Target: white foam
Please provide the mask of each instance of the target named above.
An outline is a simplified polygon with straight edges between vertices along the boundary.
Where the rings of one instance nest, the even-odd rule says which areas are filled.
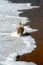
[[[8,23],[12,24],[11,23],[15,24],[19,24],[17,23],[22,22],[24,24],[28,22],[29,22],[31,21],[27,19],[29,18],[25,17],[13,16],[5,15],[7,16],[2,17],[1,15],[0,20],[1,22],[2,20],[1,24],[3,21],[4,25],[6,22],[8,26]]]
[[[7,64],[10,65],[8,64],[14,65],[12,64],[17,65],[32,65],[30,64],[35,65],[36,65],[36,64],[32,62],[28,62],[20,61],[16,61],[17,59],[18,54],[16,53],[14,53],[12,54],[7,57],[6,58],[5,64],[7,65]],[[3,61],[2,64],[4,64]],[[8,63],[6,63],[6,62],[7,62]],[[11,63],[10,64],[10,62],[11,62]]]
[[[12,53],[14,54],[10,54],[8,57],[4,58],[5,60],[0,62],[0,65],[37,65],[33,62],[29,62],[21,61],[16,61],[17,59],[18,54],[16,53]]]
[[[29,27],[25,26],[24,27],[24,32],[30,32],[28,33],[33,32],[35,32],[39,30],[37,29],[33,29]]]
[[[3,41],[2,44],[3,44],[3,42],[4,42],[5,46],[3,45],[3,46],[1,45],[2,48],[0,49],[3,50],[6,56],[6,53],[8,53],[8,52],[15,52],[18,53],[19,55],[25,54],[25,53],[29,53],[32,52],[36,48],[36,45],[35,44],[36,42],[35,42],[35,39],[28,35],[28,36],[21,36],[17,34],[17,32],[11,32],[11,33],[1,33],[1,35],[0,36],[2,36],[2,37],[0,37],[0,40],[2,40]],[[34,30],[33,29],[31,30],[31,28],[28,28],[28,30],[26,32],[30,30],[32,33]],[[7,50],[11,48],[12,50]],[[5,53],[5,49],[6,49],[6,53]],[[10,42],[9,40],[11,40]],[[27,29],[27,26],[26,29]],[[6,40],[8,40],[6,41]],[[21,41],[23,41],[21,42]],[[14,25],[15,26],[15,25]],[[24,34],[25,34],[25,33]],[[4,41],[5,40],[5,41]]]
[[[9,36],[11,35],[7,36],[9,35],[2,37],[0,40],[1,44],[0,45],[1,49],[0,47],[0,51],[3,51],[4,56],[6,56],[11,53],[15,53],[15,52],[20,55],[27,53],[29,53],[33,51],[36,47],[35,43],[36,45],[35,39],[34,39],[30,36],[22,36],[22,37],[15,35]],[[3,43],[4,41],[4,45]],[[21,43],[21,41],[22,41],[22,42]]]
[[[30,3],[19,3],[15,4],[17,3],[11,4],[13,3],[8,3],[8,1],[5,1],[3,0],[3,4],[1,0],[0,2],[1,11],[3,9],[5,11],[11,11],[15,9],[15,11],[25,9],[32,9],[34,7],[30,5],[32,4]],[[36,7],[35,5],[34,9]],[[6,5],[6,6],[5,7],[5,5]]]
[[[6,58],[7,61],[16,61],[18,54],[16,53],[12,53],[14,54],[11,54],[7,57]]]
[[[16,60],[18,55],[21,55],[27,53],[31,53],[36,47],[35,42],[36,44],[35,40],[36,39],[34,39],[30,36],[23,36],[19,37],[21,36],[16,33],[18,32],[15,32],[16,27],[19,22],[22,22],[24,24],[28,22],[30,22],[30,19],[29,21],[27,17],[21,17],[20,18],[19,13],[22,13],[24,11],[19,11],[17,10],[22,10],[35,8],[39,7],[37,6],[31,6],[31,3],[17,3],[11,4],[13,3],[8,3],[8,1],[2,0],[0,0],[0,55],[1,53],[0,57],[1,55],[0,65],[37,65],[35,63],[31,62],[17,61]],[[25,30],[24,28],[25,32],[33,32],[38,30],[30,28],[29,28],[25,26],[25,28],[24,26]]]
[[[20,37],[20,33],[18,36],[17,32],[14,32],[10,34],[10,36],[15,37]]]
[[[37,65],[35,63],[31,62],[26,62],[22,61],[12,62],[5,61],[0,63],[2,65]]]
[[[19,14],[18,10],[30,9],[35,8],[39,8],[39,6],[31,6],[31,3],[17,3],[11,4],[13,3],[7,3],[9,2],[4,0],[0,0],[0,15],[3,15],[3,16],[6,15],[12,15],[19,16]],[[3,3],[1,2],[3,1]],[[21,12],[21,11],[20,10],[20,12]],[[3,14],[1,14],[1,13],[2,13]]]

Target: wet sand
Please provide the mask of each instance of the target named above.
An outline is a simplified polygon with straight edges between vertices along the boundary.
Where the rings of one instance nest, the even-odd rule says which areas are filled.
[[[36,63],[38,65],[43,65],[43,7],[41,7],[37,9],[33,9],[29,11],[30,10],[23,11],[25,12],[19,15],[22,16],[26,16],[30,18],[30,23],[27,23],[33,28],[35,28],[39,30],[39,31],[32,33],[31,34],[32,37],[35,38],[37,47],[32,53],[25,54],[19,57],[18,60],[20,61],[24,61],[31,62],[31,61]],[[33,12],[33,13],[32,14],[32,12]]]

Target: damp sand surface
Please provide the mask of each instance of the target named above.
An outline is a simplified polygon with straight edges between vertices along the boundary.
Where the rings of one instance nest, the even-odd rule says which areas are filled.
[[[36,42],[38,42],[36,44],[37,45],[37,48],[32,53],[25,54],[20,57],[19,58],[18,60],[21,61],[21,60],[24,61],[24,60],[28,62],[32,61],[32,62],[35,62],[37,65],[43,65],[43,12],[42,12],[43,11],[43,7],[40,7],[40,8],[35,10],[34,8],[33,10],[29,10],[33,12],[34,11],[35,12],[36,11],[36,14],[35,13],[33,13],[33,16],[31,12],[31,15],[29,16],[29,11],[28,11],[28,14],[25,14],[27,11],[23,14],[24,17],[24,14],[25,14],[25,16],[30,17],[30,20],[31,22],[29,24],[32,28],[35,28],[39,30],[38,32],[35,32],[35,33],[30,33],[32,35],[32,37],[36,39]],[[39,13],[37,14],[37,13]],[[22,14],[21,15],[22,15]],[[38,14],[39,14],[39,15]]]

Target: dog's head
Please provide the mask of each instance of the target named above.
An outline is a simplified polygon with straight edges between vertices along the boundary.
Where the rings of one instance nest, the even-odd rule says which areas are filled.
[[[17,27],[17,29],[16,29],[18,34],[23,34],[24,30],[24,28],[22,27]]]

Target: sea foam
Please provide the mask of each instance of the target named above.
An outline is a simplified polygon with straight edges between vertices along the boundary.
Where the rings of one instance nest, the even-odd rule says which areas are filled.
[[[26,17],[20,17],[19,14],[20,13],[24,12],[22,11],[17,11],[19,10],[23,10],[35,8],[38,8],[40,6],[31,6],[31,3],[15,3],[11,4],[13,3],[8,3],[8,1],[2,0],[0,0],[0,65],[37,65],[35,63],[31,62],[17,61],[15,60],[17,60],[17,56],[20,55],[27,53],[31,53],[36,47],[36,42],[34,38],[30,35],[26,36],[28,35],[24,36],[25,35],[21,36],[17,34],[18,33],[14,31],[16,31],[16,27],[19,23],[20,22],[24,23],[22,24],[26,24],[26,23],[31,21]],[[37,29],[33,29],[29,27],[25,26],[24,25],[24,30],[25,34],[27,32],[31,33],[29,32],[33,32],[37,31]]]

